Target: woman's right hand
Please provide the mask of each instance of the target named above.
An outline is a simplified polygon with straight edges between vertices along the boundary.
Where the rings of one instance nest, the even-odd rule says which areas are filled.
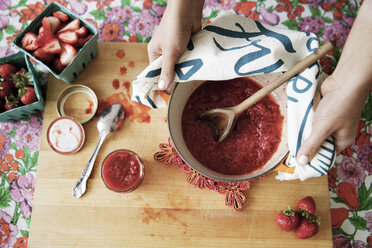
[[[203,0],[168,0],[168,4],[159,26],[155,31],[147,47],[149,60],[150,63],[162,55],[162,68],[158,83],[158,88],[162,90],[166,90],[174,78],[174,67],[178,59],[186,50],[186,48],[192,34],[198,32],[201,28],[202,11],[204,2]]]

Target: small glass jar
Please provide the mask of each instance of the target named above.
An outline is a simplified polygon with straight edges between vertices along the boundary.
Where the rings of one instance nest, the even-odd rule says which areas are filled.
[[[85,133],[83,128],[79,121],[78,121],[72,117],[68,116],[64,116],[56,119],[49,125],[47,132],[47,140],[50,147],[56,152],[62,154],[71,154],[75,153],[80,150],[84,143],[85,139]]]
[[[114,151],[107,155],[103,162],[101,166],[101,177],[106,187],[111,190],[117,192],[124,193],[130,192],[134,190],[142,183],[144,176],[144,165],[142,161],[137,154],[129,150],[124,149],[120,149]]]

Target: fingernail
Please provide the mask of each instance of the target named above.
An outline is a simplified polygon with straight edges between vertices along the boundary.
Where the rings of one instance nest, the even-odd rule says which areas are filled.
[[[308,162],[308,157],[305,155],[301,155],[298,160],[298,163],[302,165],[306,165]]]
[[[166,84],[164,80],[160,80],[158,83],[158,88],[161,90],[165,90],[166,88]]]

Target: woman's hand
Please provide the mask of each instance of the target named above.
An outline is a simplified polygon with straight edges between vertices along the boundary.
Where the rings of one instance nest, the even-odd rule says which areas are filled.
[[[149,60],[150,63],[162,55],[162,68],[158,84],[159,89],[164,90],[168,88],[169,84],[173,81],[174,75],[174,67],[178,59],[185,51],[188,43],[192,34],[198,32],[201,28],[202,9],[204,2],[203,0],[169,0],[168,5],[160,23],[147,47]]]

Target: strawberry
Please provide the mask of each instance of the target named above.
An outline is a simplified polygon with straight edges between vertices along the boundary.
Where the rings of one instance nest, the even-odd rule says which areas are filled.
[[[90,40],[93,36],[91,33],[90,35],[89,35],[84,38],[80,38],[77,43],[76,46],[79,47],[83,47],[86,42]]]
[[[62,52],[63,50],[57,38],[55,38],[46,42],[42,48],[45,52],[54,54],[58,54]]]
[[[78,39],[78,37],[75,31],[69,30],[70,31],[66,31],[59,33],[58,32],[57,38],[63,42],[66,43],[70,44],[74,44],[77,43]]]
[[[311,216],[313,217],[308,219],[304,217],[301,218],[301,219],[298,227],[296,231],[296,236],[301,239],[306,239],[311,237],[317,234],[319,230],[319,220],[315,217],[317,216]]]
[[[52,62],[54,58],[54,54],[50,53],[48,53],[41,48],[37,49],[33,54],[33,56],[40,60],[46,64],[48,64]]]
[[[76,35],[77,33],[78,37],[82,37],[81,38],[86,36],[88,31],[86,27],[84,26],[80,27],[77,31],[76,29]]]
[[[61,64],[66,66],[67,65],[73,60],[77,53],[75,48],[71,45],[66,43],[61,43],[62,49],[63,47],[63,51],[60,55],[60,60]]]
[[[36,34],[32,33],[28,32],[30,33],[26,33],[22,39],[22,48],[28,51],[32,51],[37,49],[39,47],[35,42],[37,38]]]
[[[55,37],[51,31],[46,29],[44,30],[40,33],[39,34],[36,39],[35,42],[35,43],[38,47],[42,47],[44,44],[53,39],[55,39]]]
[[[10,110],[15,108],[21,105],[20,104],[20,103],[18,99],[12,94],[8,95],[10,96],[5,97],[5,100],[6,102],[4,106],[6,110]]]
[[[56,17],[62,22],[63,22],[67,21],[69,17],[67,17],[69,16],[61,11],[55,11],[52,13],[54,17]]]
[[[71,30],[75,31],[79,29],[80,27],[80,19],[74,19],[74,20],[70,22],[65,26],[58,31],[58,33],[64,32],[65,31],[69,31],[67,30],[71,31]]]
[[[300,219],[300,214],[295,211],[294,211],[288,206],[284,211],[279,213],[276,217],[275,220],[281,229],[288,232],[289,231],[296,229],[299,223]]]
[[[4,98],[14,93],[15,92],[15,88],[13,83],[9,81],[0,81],[0,97],[3,98]]]
[[[39,29],[39,33],[38,31],[39,34],[43,32],[44,30],[43,26],[42,25]]]
[[[311,196],[307,196],[299,201],[297,205],[297,209],[301,212],[306,211],[310,214],[315,214],[316,210],[316,205],[314,200]]]
[[[19,95],[22,103],[25,105],[32,103],[37,101],[37,99],[34,88],[30,87],[26,87],[19,90]]]
[[[66,65],[62,65],[62,64],[59,57],[58,57],[54,59],[53,64],[53,68],[55,72],[59,74],[60,73],[65,69]]]
[[[28,86],[32,86],[33,84],[32,78],[31,77],[29,73],[24,68],[20,68],[22,69],[16,72],[16,73],[12,75],[13,85],[14,83],[15,88],[19,89]]]
[[[42,25],[44,30],[48,30],[51,31],[54,35],[59,28],[61,24],[61,20],[56,17],[52,16],[47,16],[49,17],[44,17],[42,21]]]
[[[0,65],[0,77],[5,80],[10,80],[11,78],[11,74],[12,74],[16,73],[17,69],[14,65],[8,64],[4,64]]]

